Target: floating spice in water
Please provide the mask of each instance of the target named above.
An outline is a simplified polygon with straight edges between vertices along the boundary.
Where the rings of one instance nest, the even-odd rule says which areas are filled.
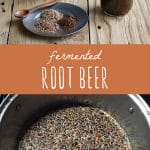
[[[46,10],[42,11],[41,15],[40,16],[35,22],[35,27],[40,31],[50,32],[54,32],[60,29],[67,30],[69,30],[71,28],[76,27],[74,26],[78,23],[78,19],[75,17],[70,16],[66,16],[59,12],[55,10],[51,9],[50,10]]]
[[[109,114],[98,108],[86,107],[74,107],[60,110],[47,115],[41,119],[30,128],[22,139],[19,144],[19,150],[30,150],[28,149],[37,150],[42,150],[40,149],[49,150],[87,150],[132,150],[132,148],[127,136],[127,135],[116,120],[111,116]]]

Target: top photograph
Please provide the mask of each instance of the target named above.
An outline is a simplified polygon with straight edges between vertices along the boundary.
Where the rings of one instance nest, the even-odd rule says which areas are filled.
[[[129,44],[150,44],[150,0],[0,0],[0,44]]]

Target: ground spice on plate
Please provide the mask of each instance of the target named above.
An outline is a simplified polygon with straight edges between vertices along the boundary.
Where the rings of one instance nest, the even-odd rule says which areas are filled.
[[[59,26],[57,22],[59,20],[63,17],[63,15],[57,11],[52,9],[43,11],[42,12],[40,16],[35,22],[35,27],[40,31],[54,32],[55,31],[59,29]]]
[[[58,23],[60,27],[61,28],[65,30],[69,30],[69,29],[74,27],[78,22],[79,21],[76,17],[68,16],[63,16],[63,18],[61,18],[58,22]]]
[[[110,115],[102,110],[98,108],[86,107],[71,107],[73,108],[62,109],[58,111],[49,114],[42,118],[31,127],[24,136],[21,140],[19,144],[19,150],[76,150],[132,150],[132,148],[127,135],[124,130],[116,120]]]
[[[66,16],[59,12],[55,10],[51,9],[47,10],[42,11],[41,15],[40,16],[35,22],[35,27],[40,31],[51,32],[55,32],[60,29],[67,30],[72,29],[70,28],[76,27],[74,26],[78,23],[78,19],[75,17],[70,16]]]

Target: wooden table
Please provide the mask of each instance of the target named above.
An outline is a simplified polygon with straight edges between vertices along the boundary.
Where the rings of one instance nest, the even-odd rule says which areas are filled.
[[[0,6],[0,43],[3,44],[46,44],[50,43],[63,44],[89,44],[87,43],[96,44],[150,44],[150,0],[134,0],[134,5],[132,10],[129,14],[124,17],[110,17],[103,14],[101,8],[100,4],[100,0],[62,0],[62,1],[75,4],[81,7],[86,11],[89,16],[89,23],[83,31],[71,36],[63,38],[59,38],[41,37],[33,34],[27,31],[22,25],[21,21],[14,18],[13,14],[18,10],[32,7],[41,3],[43,3],[50,0],[0,0],[0,3],[4,2],[6,4]]]

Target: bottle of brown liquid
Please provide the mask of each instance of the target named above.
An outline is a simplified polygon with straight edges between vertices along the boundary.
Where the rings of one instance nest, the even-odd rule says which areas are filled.
[[[131,9],[133,4],[133,0],[101,0],[101,6],[104,12],[107,14],[115,16],[124,15],[128,13]]]

